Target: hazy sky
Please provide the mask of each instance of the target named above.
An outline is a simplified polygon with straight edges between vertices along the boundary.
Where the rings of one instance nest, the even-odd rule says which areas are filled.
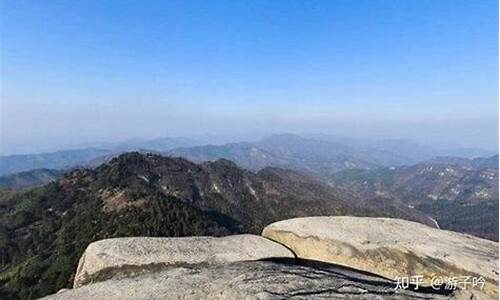
[[[348,136],[385,138],[402,137],[429,143],[447,143],[475,147],[497,148],[498,135],[498,1],[425,0],[309,1],[25,1],[1,1],[1,84],[1,132],[3,153],[28,152],[99,140],[115,140],[139,137],[216,135],[243,139],[274,132],[315,132]]]

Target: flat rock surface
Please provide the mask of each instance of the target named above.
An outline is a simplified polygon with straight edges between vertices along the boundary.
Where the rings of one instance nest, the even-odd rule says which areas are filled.
[[[198,237],[164,238],[141,237],[108,239],[95,242],[89,245],[80,259],[73,285],[77,287],[93,282],[105,280],[114,277],[153,271],[157,271],[166,267],[173,267],[197,264],[216,264],[240,261],[253,260],[274,257],[294,257],[293,253],[285,247],[268,239],[254,235],[245,234],[222,237]]]
[[[378,277],[346,268],[324,263],[288,258],[278,258],[269,260],[240,262],[218,265],[197,265],[168,269],[154,273],[149,273],[127,278],[106,280],[70,290],[63,290],[58,293],[44,298],[54,300],[104,299],[108,300],[119,299],[217,299],[221,300],[248,299],[390,299],[477,299],[461,292],[435,291],[431,289],[414,291],[410,290],[396,290],[394,282]]]
[[[471,276],[475,278],[484,277],[486,282],[483,291],[493,297],[498,298],[498,243],[464,234],[432,228],[421,224],[397,219],[346,217],[310,217],[293,219],[273,223],[264,229],[262,235],[288,247],[299,257],[333,263],[373,273],[391,279],[398,277],[423,276],[423,282],[427,285],[432,284],[432,278],[439,277],[446,281],[456,278],[460,280],[465,276]]]

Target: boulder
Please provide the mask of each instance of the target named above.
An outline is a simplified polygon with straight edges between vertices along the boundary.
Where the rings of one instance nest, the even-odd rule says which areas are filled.
[[[391,279],[407,278],[419,281],[428,286],[437,285],[439,280],[453,284],[458,282],[460,287],[464,287],[463,281],[469,290],[475,282],[475,290],[480,289],[491,297],[498,298],[498,243],[468,235],[434,228],[417,223],[397,219],[349,217],[309,217],[286,220],[274,223],[264,229],[262,235],[288,247],[299,257],[333,263],[365,271]],[[486,282],[481,289],[482,277]]]
[[[104,281],[86,285],[82,287],[65,291],[43,298],[47,300],[70,300],[93,299],[119,300],[136,299],[161,300],[178,299],[215,299],[219,300],[252,299],[361,299],[369,300],[378,299],[417,299],[421,300],[428,299],[440,300],[449,299],[478,299],[462,292],[435,291],[431,289],[414,291],[395,289],[394,282],[389,280],[350,269],[323,263],[313,262],[291,258],[278,258],[268,260],[237,262],[220,265],[196,265],[166,269],[155,273],[147,273],[132,277],[118,279],[114,278]]]
[[[273,257],[294,257],[292,252],[283,246],[260,236],[246,234],[223,237],[192,237],[170,238],[137,237],[125,238],[116,238],[97,241],[89,245],[80,259],[74,281],[74,288],[93,282],[105,280],[114,277],[121,277],[139,273],[157,271],[166,267],[173,267],[200,264],[218,264],[238,261],[255,260]]]

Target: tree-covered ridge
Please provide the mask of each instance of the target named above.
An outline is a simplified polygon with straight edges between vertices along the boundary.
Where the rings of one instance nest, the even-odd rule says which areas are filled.
[[[0,277],[2,284],[1,293],[2,299],[15,298],[27,299],[39,297],[56,291],[61,288],[71,286],[73,274],[79,258],[88,244],[92,241],[111,237],[128,236],[179,236],[202,235],[222,235],[232,232],[216,222],[217,215],[210,215],[173,198],[151,191],[146,187],[139,189],[124,189],[128,201],[147,200],[141,207],[130,206],[118,212],[107,213],[102,210],[103,203],[93,187],[83,180],[74,178],[79,182],[74,182],[69,187],[67,182],[54,183],[42,188],[10,196],[2,201],[1,229],[0,234],[0,250],[2,270]]]

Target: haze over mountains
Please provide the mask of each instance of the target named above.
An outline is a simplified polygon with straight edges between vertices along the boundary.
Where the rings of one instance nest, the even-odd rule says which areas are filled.
[[[0,156],[0,175],[4,175],[41,168],[54,169],[68,169],[77,166],[85,166],[96,159],[129,151],[134,151],[144,149],[150,151],[163,151],[178,147],[184,147],[197,145],[200,143],[193,140],[181,137],[173,137],[171,138],[163,138],[148,140],[132,140],[114,143],[96,143],[83,148],[63,150],[53,152],[29,154],[21,154]]]
[[[36,169],[28,171],[25,171],[8,175],[0,176],[0,188],[4,188],[19,189],[33,187],[43,185],[56,180],[64,174],[64,170],[50,169],[45,169]]]
[[[36,154],[0,156],[0,175],[4,175],[41,168],[54,169],[67,169],[77,166],[96,166],[124,152],[131,151],[161,152],[166,155],[181,156],[197,162],[224,158],[235,162],[242,167],[252,170],[258,170],[267,166],[284,167],[322,176],[329,175],[337,171],[348,168],[373,168],[383,166],[396,166],[413,164],[439,156],[449,156],[467,158],[497,154],[485,150],[475,149],[444,149],[421,145],[405,140],[364,141],[323,135],[306,137],[290,134],[271,135],[255,142],[240,142],[217,145],[203,145],[198,141],[180,137],[176,138],[165,138],[150,140],[137,140],[120,143],[96,144],[95,147]]]

